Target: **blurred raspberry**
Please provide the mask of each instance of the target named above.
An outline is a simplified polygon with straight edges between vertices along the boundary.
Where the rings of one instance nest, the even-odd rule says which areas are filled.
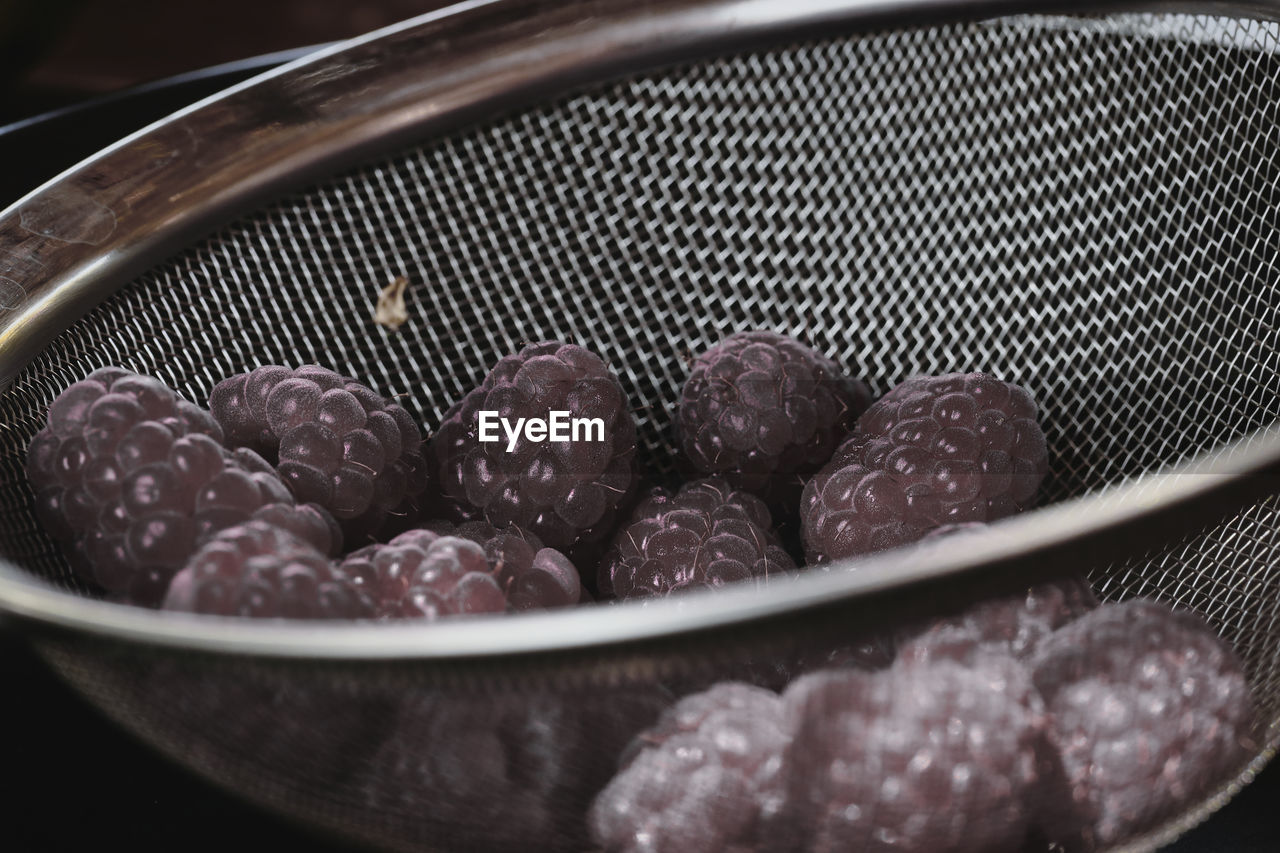
[[[151,606],[159,604],[170,579],[202,543],[219,530],[248,520],[254,513],[271,504],[293,505],[293,497],[265,463],[250,452],[228,453],[219,442],[223,432],[209,414],[181,399],[159,380],[112,367],[99,369],[59,394],[49,408],[47,426],[36,435],[29,448],[27,470],[36,495],[37,513],[51,536],[62,543],[78,576],[117,598]]]
[[[448,513],[458,521],[482,518],[499,527],[514,524],[585,566],[577,551],[609,536],[636,488],[634,468],[636,428],[626,396],[615,375],[598,356],[578,346],[553,342],[536,343],[500,360],[481,384],[448,412],[430,445],[439,469]],[[552,412],[568,412],[570,418],[597,419],[603,426],[603,441],[592,428],[565,442],[533,440],[522,432],[509,453],[507,436],[497,428],[498,441],[481,442],[480,412],[489,411],[515,424],[517,419],[549,419]]]
[[[904,630],[900,638],[900,655],[905,659],[935,659],[941,657],[964,661],[975,653],[1007,654],[1023,661],[1031,657],[1041,642],[1055,630],[1096,608],[1099,604],[1088,582],[1081,576],[1069,576],[1028,587],[1024,592],[977,602],[955,615],[940,618]]]
[[[227,445],[249,447],[273,463],[298,500],[322,505],[339,520],[351,545],[368,541],[397,517],[416,516],[429,480],[420,431],[409,412],[355,380],[311,364],[294,370],[273,364],[225,379],[214,388],[210,398],[210,411],[225,432]]]
[[[1040,644],[1030,662],[1034,683],[1044,698],[1052,719],[1051,737],[1059,747],[1074,806],[1086,817],[1085,845],[1110,847],[1181,811],[1233,776],[1256,751],[1255,722],[1247,681],[1233,652],[1198,616],[1151,601],[1137,600],[1119,604],[1106,604],[1055,632]]]
[[[668,699],[656,689],[611,688],[603,692],[577,691],[570,695],[520,690],[476,697],[461,691],[420,692],[409,697],[387,742],[371,762],[364,786],[370,809],[422,849],[494,851],[498,853],[523,853],[530,850],[578,853],[588,847],[582,819],[592,796],[608,781],[623,748],[635,733],[651,723]]]
[[[265,521],[256,520],[222,530],[203,546],[173,579],[164,602],[165,609],[226,616],[298,619],[360,619],[373,617],[373,604],[346,575],[336,570],[330,559],[311,543]]]
[[[916,540],[930,530],[946,524],[993,521],[1030,507],[1047,470],[1047,447],[1036,417],[1036,404],[1024,389],[982,374],[953,374],[908,380],[872,405],[860,418],[856,429],[824,468],[806,484],[801,501],[802,532],[809,561],[822,562],[890,548]]]
[[[1040,793],[1051,768],[1045,761],[1045,714],[1023,668],[1005,657],[980,657],[970,666],[947,661],[917,666],[896,666],[873,674],[851,669],[803,676],[789,687],[782,700],[794,739],[785,753],[785,817],[767,849],[794,850],[920,851],[956,853],[1021,850],[1031,827]]]
[[[727,682],[681,700],[633,742],[619,772],[595,800],[588,818],[592,838],[607,853],[641,853],[645,851],[704,851],[710,853],[762,850],[761,824],[775,818],[783,799],[782,753],[787,741],[782,704],[777,694],[753,686]]]
[[[748,493],[734,490],[725,480],[712,478],[687,483],[674,495],[663,489],[654,489],[637,507],[629,523],[616,534],[613,546],[599,566],[599,588],[621,599],[669,595],[676,591],[700,587],[716,588],[735,581],[767,578],[773,575],[797,571],[772,530],[769,510],[760,499]]]
[[[824,465],[871,400],[869,391],[863,382],[848,376],[831,360],[792,338],[765,330],[735,333],[695,359],[690,377],[683,390],[678,417],[678,445],[695,470],[704,475],[721,475],[734,486],[764,498],[774,512],[793,513],[805,479]]]

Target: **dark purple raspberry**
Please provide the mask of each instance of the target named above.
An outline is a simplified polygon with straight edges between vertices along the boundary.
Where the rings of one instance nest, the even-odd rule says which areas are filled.
[[[610,779],[622,749],[636,733],[649,725],[670,699],[656,690],[611,689],[600,693],[576,692],[572,695],[522,691],[472,697],[458,690],[416,694],[408,700],[390,737],[371,763],[364,787],[369,805],[383,823],[393,823],[396,833],[424,849],[507,851],[582,851],[588,847],[582,819],[593,795]]]
[[[763,579],[782,573],[793,573],[797,569],[771,529],[771,518],[767,506],[752,494],[735,490],[722,479],[710,478],[686,484],[674,495],[662,488],[654,489],[639,504],[627,525],[616,534],[613,546],[600,564],[598,581],[601,591],[621,599],[662,596],[681,590],[701,587],[716,588],[735,581]]]
[[[1036,419],[1036,404],[1021,387],[977,373],[909,379],[872,405],[861,417],[854,432],[822,470],[806,484],[801,501],[802,532],[809,561],[823,562],[894,547],[919,539],[930,530],[946,524],[995,521],[1029,507],[1047,471],[1047,445]]]
[[[770,847],[782,850],[837,850],[958,853],[1020,850],[1030,830],[1034,807],[1049,768],[1045,760],[1045,713],[1024,669],[1006,657],[980,657],[969,666],[947,661],[918,666],[896,666],[876,673],[848,670],[811,674],[794,682],[783,697],[794,738],[784,755],[786,784],[785,821]]]
[[[595,800],[588,819],[593,840],[607,853],[641,853],[645,851],[704,851],[710,853],[763,850],[760,827],[775,818],[783,800],[783,751],[788,741],[781,699],[770,691],[744,684],[727,682],[685,698],[664,713],[657,724],[636,738],[619,772]]]
[[[409,412],[355,380],[313,364],[293,370],[272,364],[221,381],[212,391],[209,410],[225,432],[227,445],[249,447],[271,461],[298,500],[322,505],[341,522],[350,542],[367,541],[394,517],[415,515],[428,484],[427,464],[422,451],[422,435]]]
[[[699,475],[720,475],[736,487],[764,498],[774,511],[793,512],[805,480],[826,463],[871,400],[866,384],[847,375],[836,363],[794,339],[767,330],[735,333],[697,358],[682,393],[677,424],[679,448]]]
[[[65,390],[50,406],[47,426],[35,436],[28,451],[28,474],[37,496],[36,509],[49,534],[63,543],[73,567],[84,580],[101,587],[114,597],[146,605],[158,604],[172,575],[178,571],[201,543],[218,530],[245,521],[265,505],[294,502],[286,486],[250,452],[231,454],[221,446],[222,431],[209,414],[181,399],[161,381],[116,368],[103,368]]]
[[[493,576],[482,546],[459,537],[441,536],[428,530],[414,530],[398,535],[390,543],[369,545],[348,555],[338,567],[374,602],[379,619],[422,618],[433,620],[444,616],[474,613],[501,613],[507,610],[506,596]]]
[[[292,506],[284,503],[268,504],[255,512],[250,520],[261,521],[288,532],[327,556],[335,557],[342,553],[343,538],[339,525],[327,511],[313,504]]]
[[[542,341],[501,359],[481,384],[448,412],[431,444],[449,514],[458,520],[485,519],[499,528],[513,524],[535,535],[541,542],[583,563],[576,551],[604,538],[613,531],[617,514],[624,511],[636,486],[634,467],[636,428],[625,393],[614,374],[597,355],[575,345]],[[571,419],[598,419],[596,427],[580,430],[576,441],[570,428],[568,441],[534,440],[521,430],[511,449],[503,428],[495,426],[496,441],[481,441],[480,416],[487,411],[515,426],[517,419],[549,420],[552,412],[567,412]]]
[[[455,536],[472,541],[483,548],[492,573],[507,597],[510,609],[516,611],[562,607],[581,602],[583,593],[579,575],[569,559],[556,550],[545,548],[535,536],[513,525],[501,530],[485,521],[473,521],[457,525],[447,521],[428,522],[424,527],[443,536]]]
[[[449,615],[502,612],[574,605],[580,599],[580,582],[576,570],[561,553],[543,547],[537,550],[517,533],[498,533],[486,538],[483,545],[462,535],[445,535],[424,529],[405,532],[388,543],[368,546],[349,555],[339,567],[375,600],[380,618],[424,618],[432,620]]]
[[[350,578],[336,570],[329,557],[306,540],[260,519],[223,530],[206,543],[173,579],[164,602],[165,609],[226,616],[299,619],[362,619],[374,616],[372,602]]]
[[[1087,820],[1086,845],[1111,846],[1186,808],[1234,774],[1257,749],[1249,687],[1234,652],[1194,613],[1173,610],[1153,601],[1138,600],[1101,607],[1058,630],[1041,643],[1031,661],[1032,677],[1052,716],[1051,737],[1058,746],[1074,803]]]
[[[1020,660],[1028,659],[1044,639],[1057,629],[1098,607],[1098,602],[1087,580],[1082,576],[1070,576],[1034,585],[1019,593],[977,602],[956,615],[941,618],[905,630],[902,634],[899,653],[904,659],[936,659],[940,657],[963,660],[976,652],[1011,655]]]

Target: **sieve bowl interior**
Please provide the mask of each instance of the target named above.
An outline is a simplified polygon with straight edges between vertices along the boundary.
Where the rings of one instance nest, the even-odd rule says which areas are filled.
[[[1280,419],[1280,291],[1276,287],[1276,188],[1280,183],[1280,26],[1260,20],[1178,15],[1115,15],[1100,19],[1029,17],[857,33],[717,57],[593,86],[414,144],[277,200],[177,253],[122,288],[53,341],[0,396],[0,556],[74,596],[88,594],[35,520],[23,469],[25,448],[58,391],[96,367],[113,363],[156,376],[201,403],[219,378],[263,364],[320,364],[361,379],[406,406],[427,430],[504,355],[536,340],[569,340],[596,351],[618,372],[640,428],[640,464],[653,483],[678,480],[671,425],[690,357],[733,331],[766,328],[800,337],[882,391],[913,374],[981,370],[1024,385],[1036,398],[1051,452],[1044,502],[1081,498],[1233,444]],[[1200,612],[1241,654],[1269,733],[1243,780],[1269,756],[1280,708],[1276,501],[1267,497],[1223,521],[1170,533],[1165,545],[1134,559],[1081,558],[1100,596],[1114,601],[1144,594]],[[47,647],[59,670],[171,751],[196,728],[188,717],[180,738],[128,667],[112,669],[97,650],[63,637]],[[293,782],[262,783],[255,796],[322,823],[338,823],[391,846],[412,845],[394,822],[354,823],[355,802],[331,790],[321,807]],[[408,322],[396,330],[372,322],[377,293],[399,275],[408,278]],[[254,759],[209,749],[201,769],[240,788]],[[695,642],[653,653],[684,662],[711,652]],[[265,678],[306,684],[324,676],[298,665]],[[412,661],[383,667],[412,682]]]

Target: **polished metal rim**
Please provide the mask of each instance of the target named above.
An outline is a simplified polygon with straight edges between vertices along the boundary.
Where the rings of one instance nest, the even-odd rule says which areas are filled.
[[[759,0],[604,0],[568,5],[537,0],[471,0],[325,50],[209,98],[124,140],[41,187],[0,214],[0,392],[52,338],[149,265],[272,195],[377,153],[589,81],[785,37],[886,23],[914,24],[1047,9],[1009,2],[810,0],[781,4]],[[1274,426],[1178,467],[1004,522],[963,549],[893,552],[859,561],[856,571],[813,573],[763,595],[749,589],[691,594],[683,600],[431,625],[267,624],[147,611],[69,596],[0,561],[0,609],[35,628],[71,630],[119,640],[214,652],[314,659],[455,659],[559,652],[626,644],[796,617],[937,578],[970,575],[1016,565],[1025,577],[1049,574],[1090,554],[1133,554],[1187,529],[1184,522],[1222,516],[1275,488],[1280,477],[1280,436]],[[1207,4],[1138,4],[1142,10],[1211,12],[1274,18],[1280,3],[1265,2],[1245,8]]]

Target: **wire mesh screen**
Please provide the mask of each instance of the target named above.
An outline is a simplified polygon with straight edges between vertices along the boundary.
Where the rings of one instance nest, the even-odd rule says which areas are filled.
[[[1094,20],[1028,18],[869,34],[723,58],[633,78],[508,115],[346,173],[246,217],[146,274],[55,341],[0,401],[0,554],[71,589],[77,585],[35,522],[22,469],[24,448],[58,389],[104,363],[157,375],[201,403],[218,378],[263,363],[322,363],[395,395],[429,429],[502,356],[526,341],[559,338],[588,345],[617,369],[637,411],[643,464],[658,480],[675,474],[671,427],[688,356],[735,330],[767,327],[806,339],[883,390],[911,374],[981,369],[1027,386],[1040,404],[1052,462],[1045,499],[1070,497],[1202,453],[1280,418],[1280,292],[1276,288],[1280,170],[1280,27],[1269,23],[1193,17],[1129,16]],[[1105,598],[1151,595],[1199,610],[1233,642],[1246,664],[1268,722],[1280,712],[1280,664],[1276,652],[1278,515],[1270,500],[1137,562],[1091,568]],[[409,278],[409,322],[394,332],[371,321],[377,292],[400,274]],[[356,822],[352,804],[330,792],[329,807]]]

